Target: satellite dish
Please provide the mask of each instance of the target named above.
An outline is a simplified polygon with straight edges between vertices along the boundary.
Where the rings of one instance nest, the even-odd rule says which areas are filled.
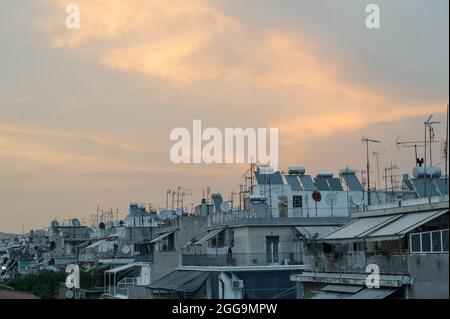
[[[75,295],[73,290],[72,289],[68,289],[67,291],[66,289],[65,295],[66,299],[74,299]]]
[[[130,247],[128,245],[124,245],[121,250],[123,254],[128,254],[130,251]]]
[[[220,210],[223,212],[229,212],[231,210],[231,206],[229,202],[222,202],[220,205]]]
[[[338,199],[337,195],[333,193],[330,193],[326,195],[324,201],[325,199],[325,203],[329,206],[336,206]]]
[[[320,202],[322,197],[321,198],[321,193],[317,191],[315,191],[312,193],[312,197],[315,202]]]

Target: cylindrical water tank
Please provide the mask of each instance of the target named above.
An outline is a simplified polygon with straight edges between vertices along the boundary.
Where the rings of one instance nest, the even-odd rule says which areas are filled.
[[[339,174],[342,175],[355,175],[355,170],[347,167],[348,168],[341,169],[339,170]]]
[[[333,176],[333,172],[331,171],[322,171],[317,173],[317,177],[321,177],[326,178],[331,177]]]
[[[300,166],[297,166],[293,167],[288,167],[288,174],[291,175],[304,175],[305,173],[305,168]]]
[[[439,178],[441,175],[441,168],[436,166],[424,167],[418,167],[418,166],[413,169],[413,174],[415,178],[427,178],[425,177],[431,178],[429,177],[435,178]]]

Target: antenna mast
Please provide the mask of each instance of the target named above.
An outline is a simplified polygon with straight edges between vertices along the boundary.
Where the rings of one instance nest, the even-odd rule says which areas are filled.
[[[447,109],[446,128],[446,134],[444,150],[445,164],[445,183],[448,191],[448,167],[448,147],[449,125],[449,104],[447,104]]]
[[[366,143],[366,152],[367,164],[366,162],[367,168],[367,181],[368,203],[369,207],[371,205],[370,188],[370,170],[369,151],[369,144],[370,142],[375,143],[381,143],[380,141],[367,138],[368,137],[365,137],[361,139],[363,143]]]
[[[380,176],[379,159],[379,155],[384,154],[385,152],[385,150],[380,150],[382,151],[374,151],[372,152],[375,157],[376,157],[377,163],[377,171],[378,185],[377,185],[380,190],[381,188],[381,181]]]

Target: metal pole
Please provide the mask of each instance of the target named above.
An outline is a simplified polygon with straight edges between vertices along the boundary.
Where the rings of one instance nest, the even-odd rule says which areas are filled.
[[[449,122],[448,124],[449,118],[448,120],[449,112],[449,104],[447,104],[447,111],[446,130],[446,134],[444,150],[445,168],[445,184],[448,191],[448,171],[447,167],[448,163],[448,145],[449,127]]]
[[[387,170],[389,169],[385,168],[385,177],[384,175],[385,183],[385,190],[386,204],[388,201],[388,188],[387,177],[388,179],[387,174]]]
[[[380,141],[367,138],[363,138],[362,141],[366,143],[367,170],[367,182],[368,200],[368,206],[372,205],[371,204],[370,187],[370,170],[369,151],[369,142],[380,143],[381,143]]]
[[[425,197],[427,197],[427,159],[427,132],[426,127],[428,120],[424,123],[424,172],[425,186],[424,184]]]
[[[379,165],[379,153],[376,153],[377,163],[377,167],[378,187],[381,188],[380,174]]]
[[[372,205],[371,204],[370,187],[370,170],[369,153],[369,141],[368,139],[366,143],[367,161],[367,175],[368,189],[367,187],[368,193],[368,206]]]
[[[433,133],[432,130],[433,132],[432,126],[433,125],[429,124],[429,141],[430,145],[429,149],[430,159],[430,167],[432,167],[432,137],[433,139],[432,135]]]

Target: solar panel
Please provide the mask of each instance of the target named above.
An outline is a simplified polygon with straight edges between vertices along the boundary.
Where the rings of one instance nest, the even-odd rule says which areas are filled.
[[[298,179],[297,176],[287,175],[285,176],[287,183],[291,186],[291,190],[294,191],[302,191],[302,188]]]
[[[321,177],[317,177],[315,180],[315,184],[316,184],[318,190],[321,191],[329,191],[330,189],[330,188],[327,182],[326,178]]]
[[[342,176],[350,191],[363,191],[363,188],[361,184],[355,175],[351,174],[343,174]]]
[[[276,172],[271,175],[271,184],[277,184],[281,185],[284,184],[282,177],[280,173],[281,172]]]
[[[406,186],[408,190],[413,191],[414,191],[414,187],[410,180],[408,179],[404,179],[406,180],[403,180],[404,185]]]
[[[445,195],[449,193],[448,180],[449,179],[443,178],[439,178],[433,180],[441,195]]]
[[[316,189],[313,181],[311,177],[312,176],[306,175],[301,175],[303,176],[299,176],[301,182],[304,190],[307,191],[313,191]]]
[[[268,184],[275,184],[280,185],[284,184],[283,181],[281,174],[278,172],[276,172],[272,174],[265,174],[255,173],[255,175],[257,182],[259,185]]]
[[[339,179],[337,178],[328,178],[327,180],[331,190],[334,191],[343,191],[343,188],[341,184]]]
[[[211,198],[214,204],[215,208],[215,209],[218,213],[220,210],[220,205],[222,204],[223,200],[222,195],[220,194],[213,194],[212,193]]]
[[[257,218],[264,218],[269,217],[271,216],[269,207],[268,206],[266,202],[258,201],[252,201],[251,203],[254,211]]]
[[[427,179],[419,178],[415,178],[411,180],[413,184],[418,196],[421,197],[425,197],[434,196],[438,195],[435,186],[432,181],[433,180]]]

